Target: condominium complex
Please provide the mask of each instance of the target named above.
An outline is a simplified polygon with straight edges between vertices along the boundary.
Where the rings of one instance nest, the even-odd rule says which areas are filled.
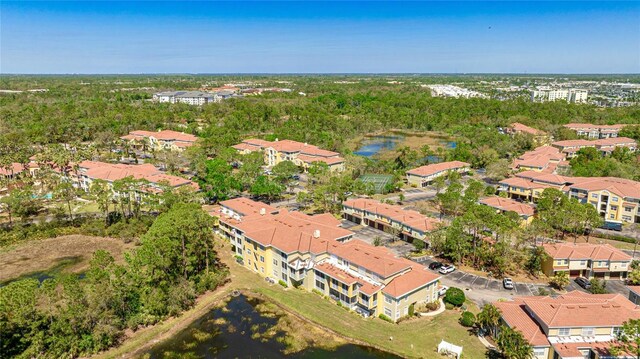
[[[146,148],[150,150],[164,150],[181,151],[195,144],[197,137],[193,135],[169,130],[164,130],[155,132],[149,131],[138,130],[131,132],[127,135],[120,137],[123,140],[127,141],[136,148],[141,149]]]
[[[422,87],[426,87],[430,89],[432,96],[437,97],[444,97],[467,98],[472,98],[476,97],[485,98],[487,96],[479,92],[456,86],[450,85],[437,84],[435,85],[422,85]]]
[[[372,227],[384,231],[397,233],[400,238],[408,242],[416,240],[420,240],[428,244],[427,234],[432,231],[439,228],[441,222],[434,218],[428,217],[414,210],[406,210],[399,206],[387,204],[371,199],[358,198],[345,201],[342,207],[342,214],[343,218],[355,223]]]
[[[479,199],[479,203],[493,208],[498,212],[502,213],[509,212],[515,212],[521,219],[521,223],[523,226],[529,224],[533,221],[535,209],[532,205],[526,203],[522,203],[509,198],[504,198],[496,196],[490,197]]]
[[[540,197],[545,188],[555,188],[576,199],[583,203],[591,203],[606,221],[632,223],[640,223],[640,183],[632,180],[612,177],[570,177],[532,171],[517,173],[514,177],[499,181],[499,190],[506,192],[509,198],[519,199],[534,202]]]
[[[321,149],[316,146],[290,140],[281,140],[269,141],[258,139],[248,139],[232,147],[239,152],[245,154],[258,151],[264,153],[265,163],[269,166],[274,166],[279,163],[285,161],[290,161],[306,170],[314,163],[319,162],[325,163],[331,171],[340,171],[344,170],[344,159],[336,152]]]
[[[517,122],[514,122],[505,128],[505,132],[511,135],[522,134],[526,134],[532,136],[536,144],[540,145],[542,144],[546,144],[550,141],[551,137],[545,132],[525,125]]]
[[[566,155],[557,148],[550,146],[542,146],[530,151],[526,152],[515,159],[512,164],[512,169],[519,171],[526,170],[524,171],[530,170],[538,172],[553,173],[559,168],[570,166],[566,159]]]
[[[577,291],[573,291],[556,297],[542,296],[530,296],[516,297],[510,301],[501,301],[493,303],[501,313],[500,323],[520,332],[533,348],[533,359],[556,359],[599,358],[620,359],[634,358],[636,354],[626,353],[615,354],[612,350],[623,323],[631,319],[640,319],[640,308],[620,294],[590,294]]]
[[[202,105],[221,101],[222,97],[215,93],[211,93],[199,91],[169,91],[157,93],[153,95],[153,100],[162,103],[183,103],[191,105]]]
[[[553,142],[552,145],[561,151],[566,154],[567,158],[575,157],[580,149],[591,147],[595,148],[604,155],[609,155],[618,147],[623,148],[627,148],[631,151],[635,151],[637,148],[637,144],[635,140],[625,137],[611,137],[609,138],[594,140],[579,139],[577,140],[568,140]]]
[[[428,271],[422,266],[394,255],[391,251],[383,247],[376,247],[353,238],[353,233],[339,226],[341,222],[329,214],[311,216],[298,212],[277,209],[266,204],[241,198],[222,202],[220,206],[212,210],[210,214],[219,218],[219,233],[229,239],[236,255],[240,256],[245,267],[265,277],[271,278],[284,284],[317,292],[366,317],[383,314],[395,321],[409,314],[409,308],[414,304],[437,301],[439,277]]]
[[[561,89],[541,88],[537,90],[531,91],[531,101],[538,102],[543,102],[563,100],[572,103],[583,103],[587,102],[588,95],[588,91],[583,89]]]
[[[444,162],[422,166],[408,171],[406,173],[408,183],[420,187],[427,187],[435,178],[446,175],[451,172],[465,173],[470,170],[470,164],[465,162],[457,161],[451,161],[449,162]]]
[[[632,260],[631,256],[616,248],[607,244],[572,243],[562,242],[564,243],[544,244],[543,247],[548,256],[542,263],[542,270],[548,276],[552,276],[558,272],[567,272],[571,278],[579,277],[606,279],[617,279],[622,280],[626,279]]]
[[[584,123],[570,123],[563,126],[569,129],[575,131],[578,136],[582,136],[586,137],[590,139],[601,139],[614,137],[618,137],[619,132],[626,126],[621,124],[611,125],[596,125]]]
[[[71,171],[67,173],[76,187],[88,192],[93,182],[98,179],[106,181],[111,186],[114,181],[129,177],[138,180],[147,181],[147,186],[140,189],[144,192],[156,192],[162,189],[162,184],[175,188],[183,186],[190,186],[197,190],[197,184],[189,180],[177,176],[169,175],[160,171],[154,166],[150,164],[136,165],[114,164],[92,161],[83,161],[77,164],[77,171]]]

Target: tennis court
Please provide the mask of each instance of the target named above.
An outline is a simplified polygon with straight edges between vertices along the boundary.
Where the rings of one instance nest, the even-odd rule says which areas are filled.
[[[383,193],[385,187],[388,183],[392,183],[393,179],[393,175],[373,174],[366,174],[359,177],[359,180],[365,183],[373,183],[376,193]]]

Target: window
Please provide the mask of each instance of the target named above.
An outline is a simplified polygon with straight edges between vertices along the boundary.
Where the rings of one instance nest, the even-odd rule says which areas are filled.
[[[321,281],[320,280],[316,280],[315,284],[317,288],[324,292],[325,288],[325,284]]]
[[[615,219],[615,215],[614,214],[610,214],[610,219]]]
[[[389,304],[392,304],[393,303],[393,299],[390,297],[386,295],[384,296],[385,298],[385,302]]]
[[[612,197],[612,201],[614,202],[618,202],[618,198],[616,197]]]
[[[594,193],[590,196],[593,198],[598,198],[598,194],[596,193]]]
[[[632,212],[633,208],[634,207],[624,207],[624,211],[627,212]]]
[[[611,208],[612,211],[616,211],[618,210],[618,206],[614,205],[612,205]]]
[[[278,264],[278,263],[277,259],[273,259],[273,264],[277,266]]]
[[[544,357],[545,353],[545,348],[533,348],[533,356],[536,357]]]
[[[264,256],[260,256],[260,261],[263,262],[264,262]]]
[[[582,336],[593,336],[595,331],[593,327],[586,327],[582,328]]]
[[[581,260],[580,263],[581,267],[582,266],[586,265],[587,261],[585,260]]]
[[[391,309],[385,307],[384,311],[385,315],[389,317],[390,318],[392,317],[392,313]]]
[[[624,216],[623,214],[622,219],[622,220],[627,221],[631,221],[631,216]]]
[[[260,268],[262,273],[264,273],[264,267],[262,267]]]
[[[247,249],[247,252],[250,256],[251,254],[251,249]]]
[[[248,264],[251,265],[251,259],[248,259]]]
[[[558,331],[558,336],[569,336],[570,334],[570,328],[559,328]]]
[[[286,274],[287,273],[282,273],[282,274],[281,276],[284,281],[287,282],[288,278]]]

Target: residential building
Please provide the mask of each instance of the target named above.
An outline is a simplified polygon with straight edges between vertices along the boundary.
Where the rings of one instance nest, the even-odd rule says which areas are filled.
[[[590,358],[627,359],[636,357],[629,353],[613,354],[611,349],[614,345],[623,323],[631,319],[640,319],[640,308],[620,294],[590,294],[578,291],[572,291],[556,297],[542,296],[530,296],[516,297],[510,301],[499,301],[493,303],[501,313],[500,324],[520,332],[533,348],[533,359],[577,359]]]
[[[566,160],[566,155],[559,150],[559,149],[552,146],[545,145],[524,153],[513,161],[512,168],[517,171],[525,171],[530,170],[538,172],[553,173],[559,168],[567,167],[569,164]]]
[[[441,163],[427,165],[412,169],[406,172],[407,180],[409,184],[419,187],[427,187],[435,178],[446,175],[451,172],[457,172],[462,174],[467,173],[470,169],[470,164],[465,162],[457,161],[451,161],[449,162],[439,162]]]
[[[439,228],[441,222],[434,218],[428,217],[416,211],[403,209],[401,206],[386,204],[372,199],[359,198],[345,201],[342,206],[342,217],[354,223],[365,225],[384,231],[397,233],[400,238],[408,242],[412,242],[419,239],[428,245],[428,233]]]
[[[627,148],[631,151],[635,151],[637,148],[637,144],[635,140],[625,137],[611,137],[597,140],[587,140],[583,139],[573,140],[568,140],[553,142],[552,145],[561,151],[566,154],[567,158],[575,157],[580,149],[591,147],[595,148],[604,155],[610,155],[616,147],[622,147]]]
[[[588,96],[588,91],[583,89],[559,89],[545,88],[541,88],[537,90],[531,91],[531,101],[536,102],[551,102],[560,100],[572,103],[586,103]]]
[[[264,153],[265,163],[269,166],[274,166],[279,163],[285,161],[290,161],[306,170],[312,165],[317,162],[325,163],[331,171],[340,171],[344,170],[344,159],[336,152],[321,149],[316,146],[290,140],[283,140],[267,141],[259,139],[248,139],[232,147],[239,152],[245,154],[258,151]]]
[[[437,85],[421,85],[422,87],[426,87],[430,89],[432,96],[437,97],[444,97],[467,98],[472,98],[477,97],[482,98],[486,98],[487,96],[479,92],[453,85],[435,84]]]
[[[628,286],[629,292],[629,300],[635,304],[640,306],[640,286]]]
[[[628,286],[629,292],[629,297],[628,297],[630,301],[637,305],[640,305],[640,286],[636,285],[637,286]]]
[[[93,182],[98,179],[103,180],[112,185],[114,181],[129,177],[134,179],[147,181],[146,188],[141,188],[142,192],[156,192],[162,190],[164,184],[174,188],[185,186],[190,186],[196,189],[199,188],[197,184],[187,179],[167,174],[159,170],[154,166],[150,164],[136,165],[114,164],[92,161],[82,161],[75,166],[76,170],[66,172],[76,187],[88,192]]]
[[[153,100],[162,103],[183,103],[191,105],[202,105],[210,103],[221,102],[222,97],[216,93],[211,93],[199,91],[169,91],[157,93],[153,95]]]
[[[601,139],[614,137],[618,137],[619,131],[626,126],[622,124],[610,125],[596,125],[584,123],[570,123],[563,126],[569,129],[575,131],[577,135],[582,137],[586,137],[590,139]]]
[[[626,279],[632,260],[631,256],[620,250],[608,244],[574,243],[563,242],[561,243],[544,244],[543,247],[548,257],[542,264],[542,270],[548,276],[552,276],[558,272],[567,272],[571,278],[579,277],[606,279]]]
[[[193,135],[170,130],[152,131],[136,130],[138,131],[132,131],[127,135],[120,137],[123,140],[128,141],[136,148],[140,149],[147,148],[151,150],[164,150],[181,151],[188,147],[192,146],[197,142],[197,137]]]
[[[528,202],[536,202],[545,188],[555,188],[562,191],[567,195],[576,199],[583,203],[589,203],[593,205],[604,219],[611,222],[640,223],[640,182],[614,177],[571,177],[533,171],[525,171],[516,174],[514,177],[499,181],[499,191],[505,191],[509,198],[524,200]]]
[[[219,208],[212,210],[211,215],[219,217],[219,233],[229,239],[237,256],[242,257],[242,262],[245,267],[263,276],[309,291],[316,291],[367,317],[383,314],[395,321],[408,314],[412,304],[436,301],[439,277],[407,259],[397,257],[389,250],[383,247],[376,247],[355,239],[352,232],[340,227],[340,221],[328,214],[310,216],[302,213],[276,209],[265,204],[245,199],[237,199],[223,202]]]
[[[509,198],[503,198],[498,196],[489,197],[480,199],[479,203],[493,208],[500,213],[511,212],[516,212],[521,219],[521,223],[524,227],[529,224],[533,221],[535,209],[532,205],[526,203],[522,203]]]
[[[546,132],[530,127],[518,122],[514,122],[504,129],[506,133],[511,135],[522,134],[531,135],[533,138],[535,143],[539,145],[545,144],[550,142],[551,138]]]
[[[15,179],[21,176],[27,170],[22,164],[18,163],[12,163],[6,167],[0,167],[0,196],[3,196],[9,193],[10,190],[13,189],[13,185],[9,180]]]

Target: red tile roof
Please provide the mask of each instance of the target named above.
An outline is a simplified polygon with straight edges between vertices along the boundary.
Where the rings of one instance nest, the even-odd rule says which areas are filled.
[[[313,268],[337,280],[342,283],[349,285],[359,282],[359,278],[353,276],[344,270],[338,268],[334,266],[327,262],[321,262],[323,263],[316,264]]]
[[[13,163],[8,167],[10,168],[0,167],[0,176],[9,176],[20,173],[25,170],[25,168],[22,164],[18,163]]]
[[[412,169],[406,172],[409,175],[413,175],[422,177],[426,177],[440,172],[470,167],[469,163],[458,161],[452,161],[448,162],[444,162],[422,166],[414,169]]]
[[[549,166],[553,163],[557,163],[565,159],[565,155],[556,148],[551,146],[542,146],[530,151],[526,152],[522,155],[514,160],[512,167],[515,169],[519,168],[520,166],[535,167],[543,169]]]
[[[127,140],[136,139],[140,139],[144,138],[153,137],[159,140],[168,141],[173,141],[188,142],[193,143],[197,141],[197,137],[193,135],[175,131],[169,130],[164,130],[155,132],[153,131],[135,130],[137,131],[131,131],[128,135],[120,137]]]
[[[404,210],[401,206],[385,204],[375,200],[371,199],[358,198],[344,201],[342,205],[386,217],[422,232],[427,232],[437,229],[441,222],[434,218],[428,217],[414,210]]]
[[[495,196],[481,199],[479,203],[504,211],[513,211],[517,213],[521,216],[532,216],[534,213],[534,206],[527,204],[518,202],[512,199],[504,198]]]
[[[626,126],[625,124],[607,125],[597,125],[585,123],[568,123],[570,124],[565,124],[564,127],[576,130],[580,129],[581,130],[619,130]]]
[[[250,199],[242,197],[231,199],[220,202],[220,206],[221,205],[234,211],[244,216],[255,215],[260,215],[261,210],[264,209],[266,214],[273,214],[279,211],[277,208],[261,202],[254,201]]]
[[[533,135],[543,135],[547,134],[545,132],[525,125],[521,123],[515,122],[509,126],[515,133],[522,132],[527,133]]]
[[[101,179],[110,182],[128,177],[132,177],[135,179],[143,179],[155,184],[162,182],[168,182],[170,186],[175,187],[186,185],[197,187],[195,183],[187,179],[171,175],[166,174],[160,171],[151,164],[136,165],[114,164],[92,161],[83,161],[77,165],[89,179]]]
[[[631,256],[620,250],[608,244],[572,243],[556,243],[552,244],[544,244],[543,246],[548,255],[555,259],[567,259],[580,260],[584,259],[618,261],[631,261]]]
[[[417,290],[439,279],[439,276],[431,272],[427,271],[425,267],[419,266],[412,266],[412,270],[391,280],[383,289],[383,292],[396,298],[400,298],[407,294]]]

